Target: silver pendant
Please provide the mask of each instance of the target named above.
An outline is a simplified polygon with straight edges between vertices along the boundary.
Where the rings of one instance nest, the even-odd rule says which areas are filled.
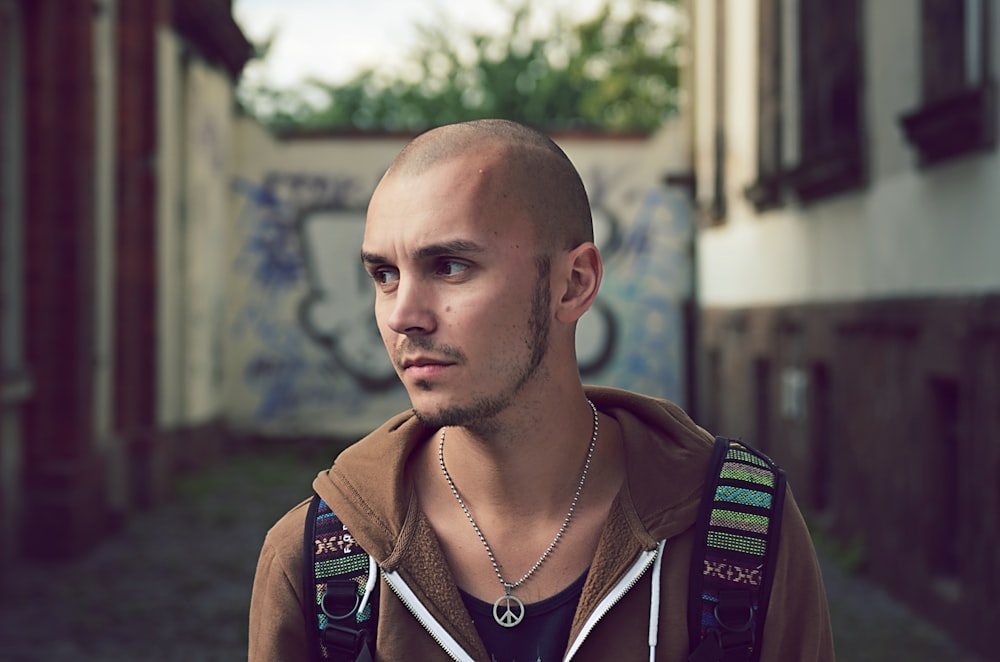
[[[495,601],[493,608],[493,615],[495,620],[500,626],[508,628],[514,627],[520,623],[523,619],[525,614],[525,605],[520,599],[507,593]]]

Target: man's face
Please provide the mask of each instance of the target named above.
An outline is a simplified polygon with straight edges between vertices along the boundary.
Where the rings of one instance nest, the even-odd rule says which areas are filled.
[[[496,164],[478,154],[450,159],[418,175],[391,176],[381,183],[370,203],[361,257],[376,287],[375,312],[382,340],[418,416],[432,426],[456,425],[485,426],[529,386],[544,380],[551,314],[548,260],[540,258],[534,231],[521,212],[493,187],[499,175]]]

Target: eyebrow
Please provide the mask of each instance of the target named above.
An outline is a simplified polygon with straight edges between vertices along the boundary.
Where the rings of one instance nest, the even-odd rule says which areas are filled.
[[[445,255],[455,255],[481,253],[485,249],[481,246],[473,242],[464,240],[453,240],[455,241],[446,242],[439,244],[434,244],[420,248],[414,253],[413,257],[418,260]]]
[[[362,250],[361,256],[362,262],[369,265],[382,264],[386,263],[388,260],[383,256],[368,252]]]
[[[447,255],[464,255],[481,253],[485,250],[482,246],[472,241],[460,240],[454,240],[437,244],[433,244],[419,248],[413,254],[413,259],[420,260]],[[366,264],[384,264],[390,262],[389,258],[370,252],[362,251],[361,256],[362,262]]]

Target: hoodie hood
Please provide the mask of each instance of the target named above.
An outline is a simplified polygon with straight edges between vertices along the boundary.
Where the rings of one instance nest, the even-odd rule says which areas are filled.
[[[628,479],[619,497],[619,502],[631,533],[643,549],[653,549],[659,540],[670,538],[693,525],[712,448],[712,436],[695,424],[685,412],[670,402],[607,387],[587,387],[586,392],[600,412],[614,419],[621,428]],[[314,489],[333,509],[366,551],[386,570],[394,570],[417,531],[418,511],[408,461],[418,446],[429,441],[435,430],[426,426],[409,410],[398,415],[340,454],[331,468],[319,474],[313,484]]]

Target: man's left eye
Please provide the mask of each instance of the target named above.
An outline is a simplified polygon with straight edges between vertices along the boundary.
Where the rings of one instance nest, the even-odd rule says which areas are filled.
[[[469,267],[466,263],[454,260],[445,260],[440,263],[439,268],[439,273],[450,276],[451,275],[456,275],[467,270]]]

